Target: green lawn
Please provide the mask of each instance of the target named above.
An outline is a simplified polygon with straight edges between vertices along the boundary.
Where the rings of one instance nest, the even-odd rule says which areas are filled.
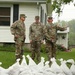
[[[1,66],[5,68],[7,68],[13,64],[15,63],[15,52],[2,51],[0,51],[0,62],[2,62],[2,65]],[[63,52],[61,51],[57,52],[57,59],[62,58],[66,60],[69,59],[74,59],[75,61],[75,49],[72,49],[71,52]],[[47,54],[45,53],[41,53],[41,56],[45,57],[45,60],[47,60]],[[25,55],[30,54],[30,52],[25,52],[24,56]]]

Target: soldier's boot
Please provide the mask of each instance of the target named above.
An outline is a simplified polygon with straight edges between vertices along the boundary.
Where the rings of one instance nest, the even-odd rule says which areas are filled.
[[[32,59],[33,61],[35,57],[31,57]]]
[[[21,64],[23,58],[21,54],[20,56],[20,60],[19,63]]]
[[[35,58],[37,59],[37,63],[40,63],[41,59],[40,55],[39,57]]]
[[[22,59],[22,55],[16,55],[16,60],[19,59],[20,59],[19,64],[21,64]]]
[[[35,55],[36,54],[32,53],[31,57],[34,61],[35,57]]]
[[[52,58],[54,57],[56,60],[56,54],[54,54],[53,53]]]
[[[51,60],[51,56],[49,54],[48,58],[49,62],[49,67],[50,67],[52,63]]]
[[[16,60],[20,58],[20,55],[16,55]]]
[[[52,62],[50,60],[49,63],[49,67],[51,67]]]

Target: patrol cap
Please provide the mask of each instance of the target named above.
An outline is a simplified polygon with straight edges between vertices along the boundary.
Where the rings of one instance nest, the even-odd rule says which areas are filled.
[[[20,17],[24,17],[26,18],[28,17],[24,14],[20,14]]]
[[[52,19],[54,18],[49,16],[48,19]]]
[[[35,19],[39,19],[39,16],[35,16]]]

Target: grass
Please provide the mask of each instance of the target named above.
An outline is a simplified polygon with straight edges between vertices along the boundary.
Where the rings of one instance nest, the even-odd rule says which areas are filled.
[[[69,59],[74,59],[75,61],[75,49],[73,52],[73,50],[70,52],[59,52],[59,55],[58,53],[57,58],[62,58],[66,60]]]
[[[2,66],[1,64],[2,67],[7,68],[15,63],[15,52],[13,51],[8,51],[4,50],[6,51],[1,50],[1,46],[0,49],[0,62],[2,62]],[[56,59],[62,58],[66,60],[69,59],[74,59],[75,61],[75,49],[74,48],[69,52],[61,51],[57,52],[56,56],[57,54]],[[44,53],[41,53],[41,56],[45,57],[45,60],[47,60],[47,55],[44,51]],[[30,55],[32,53],[28,52],[25,51],[24,55],[26,56],[28,53]],[[8,48],[8,47],[7,46],[7,48]],[[2,49],[3,49],[3,48],[2,47]],[[11,49],[11,48],[10,47],[10,49]]]
[[[0,62],[2,62],[2,67],[6,68],[13,64],[15,62],[14,59],[15,57],[14,52],[1,51],[0,52]]]

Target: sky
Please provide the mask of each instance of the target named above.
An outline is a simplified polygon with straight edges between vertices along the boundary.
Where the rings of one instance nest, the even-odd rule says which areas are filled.
[[[75,19],[75,5],[74,7],[75,0],[74,0],[73,4],[72,2],[69,4],[63,6],[63,11],[58,19],[57,15],[57,13],[56,15],[53,11],[53,14],[54,22],[58,22],[58,20],[63,21],[61,20],[67,21],[71,21],[69,20]]]

